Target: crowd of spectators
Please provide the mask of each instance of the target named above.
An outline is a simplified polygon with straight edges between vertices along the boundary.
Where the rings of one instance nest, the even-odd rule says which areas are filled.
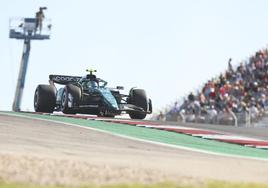
[[[268,107],[268,48],[257,52],[245,62],[241,63],[236,67],[233,66],[230,59],[228,63],[228,69],[217,77],[206,82],[200,90],[196,93],[191,92],[179,107],[176,101],[174,107],[165,113],[165,117],[172,117],[182,115],[188,118],[187,121],[195,121],[204,119],[204,117],[208,118],[211,123],[214,123],[223,119],[232,119],[231,113],[239,114],[240,113],[249,113],[252,119],[257,119],[264,115],[265,112]],[[159,119],[164,117],[163,113],[159,115]]]

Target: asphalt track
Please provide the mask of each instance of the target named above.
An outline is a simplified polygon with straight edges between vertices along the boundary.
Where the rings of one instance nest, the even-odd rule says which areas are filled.
[[[0,115],[0,179],[15,181],[29,182],[43,184],[77,184],[89,182],[97,183],[132,182],[144,182],[148,183],[168,180],[175,181],[200,181],[208,179],[212,179],[232,181],[257,182],[268,183],[268,160],[262,160],[248,159],[236,157],[229,157],[218,155],[214,155],[170,147],[128,139],[97,131],[44,120],[31,119],[4,115]],[[240,131],[237,128],[238,133],[242,135],[249,135],[257,137],[267,138],[267,134],[260,130],[249,131],[250,129]],[[226,127],[220,127],[221,131],[234,131]]]

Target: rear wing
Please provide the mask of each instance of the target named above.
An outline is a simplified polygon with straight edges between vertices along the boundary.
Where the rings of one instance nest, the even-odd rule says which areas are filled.
[[[49,75],[49,82],[60,84],[65,85],[72,83],[75,83],[79,81],[82,77],[78,76],[74,76],[60,75]]]

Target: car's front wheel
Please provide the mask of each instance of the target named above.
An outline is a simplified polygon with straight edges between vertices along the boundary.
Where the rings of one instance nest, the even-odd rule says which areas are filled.
[[[140,107],[144,110],[143,112],[133,111],[134,112],[130,111],[129,113],[129,117],[130,115],[131,119],[144,119],[146,117],[146,113],[148,108],[148,105],[147,98],[145,90],[141,89],[134,89],[130,90],[129,98],[128,99],[128,103],[131,104],[136,105],[134,106]]]

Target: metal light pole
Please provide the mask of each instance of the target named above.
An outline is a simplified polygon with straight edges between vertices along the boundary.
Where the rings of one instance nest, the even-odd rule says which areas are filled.
[[[14,39],[20,40],[24,40],[23,52],[21,60],[19,73],[17,83],[14,100],[13,105],[12,107],[13,111],[18,111],[22,110],[20,108],[23,92],[27,70],[30,52],[31,47],[30,42],[31,44],[31,40],[41,40],[50,39],[50,31],[51,27],[50,20],[47,19],[42,22],[43,29],[40,28],[38,32],[37,24],[38,20],[35,18],[11,18],[10,21],[9,34],[9,38]]]

